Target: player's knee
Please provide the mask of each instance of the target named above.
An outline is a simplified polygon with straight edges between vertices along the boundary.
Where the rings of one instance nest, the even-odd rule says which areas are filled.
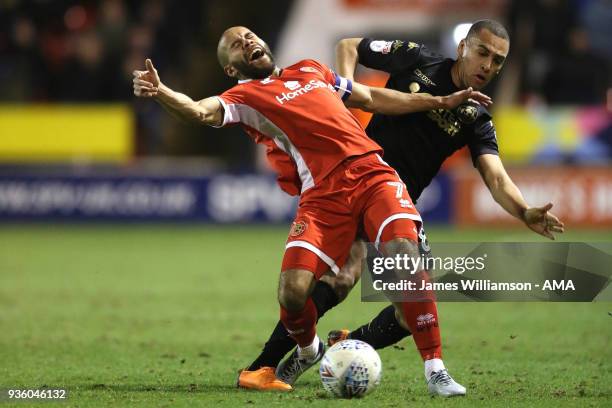
[[[322,276],[320,280],[328,284],[332,288],[338,299],[338,302],[342,302],[348,295],[348,294],[355,285],[355,279],[352,275],[345,273],[346,274],[340,273],[336,275],[330,274]]]
[[[314,276],[311,271],[299,270],[289,270],[281,272],[278,294],[278,300],[280,305],[287,310],[292,311],[299,311],[303,309],[312,289],[314,282]]]
[[[334,291],[338,297],[339,302],[343,301],[348,295],[354,286],[356,282],[355,278],[352,274],[348,273],[339,273],[336,277],[334,281],[333,287]]]
[[[385,255],[389,257],[393,257],[397,255],[403,255],[405,254],[411,257],[415,257],[416,258],[420,256],[417,242],[413,240],[406,238],[396,238],[384,243],[383,247]]]
[[[420,258],[420,254],[418,244],[416,241],[406,238],[396,238],[383,244],[383,251],[386,257],[394,258],[398,256],[401,258],[408,257],[409,259],[416,260]],[[409,272],[411,276],[423,270],[420,262],[413,262],[412,265],[415,265],[419,269],[412,270],[402,269],[396,270],[396,273]],[[408,278],[408,276],[400,275],[403,278]]]
[[[321,279],[332,287],[340,302],[346,298],[352,289],[359,280],[361,275],[362,263],[367,254],[365,249],[365,245],[360,241],[355,241],[351,249],[350,255],[346,263],[337,274],[332,274],[324,275]]]

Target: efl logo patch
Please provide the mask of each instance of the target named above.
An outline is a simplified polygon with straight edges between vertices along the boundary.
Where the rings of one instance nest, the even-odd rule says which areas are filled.
[[[296,237],[302,234],[306,230],[307,226],[306,222],[300,221],[294,221],[292,224],[290,232],[290,236],[292,237]]]
[[[378,52],[384,54],[388,54],[391,50],[393,43],[392,41],[372,41],[370,44],[370,49],[374,52]]]

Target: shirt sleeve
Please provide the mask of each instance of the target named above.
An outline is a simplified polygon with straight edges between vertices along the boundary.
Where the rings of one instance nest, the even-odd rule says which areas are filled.
[[[474,131],[474,140],[468,144],[474,166],[476,168],[478,156],[485,154],[490,154],[499,155],[499,150],[497,141],[495,128],[491,120],[489,120],[475,126]]]
[[[238,123],[241,121],[240,115],[240,111],[239,106],[245,103],[244,102],[243,98],[237,87],[233,87],[216,97],[221,104],[224,111],[222,124],[217,126],[212,126],[219,128]]]
[[[365,37],[359,44],[357,49],[358,53],[359,63],[369,68],[380,70],[390,73],[396,73],[407,69],[416,64],[419,60],[424,46],[413,42],[397,40],[393,41],[379,40],[373,40]]]
[[[352,81],[339,75],[330,68],[325,65],[314,60],[305,60],[304,62],[305,66],[309,66],[315,69],[321,73],[328,84],[332,86],[342,100],[345,101],[349,98],[352,93],[352,88],[353,86]]]

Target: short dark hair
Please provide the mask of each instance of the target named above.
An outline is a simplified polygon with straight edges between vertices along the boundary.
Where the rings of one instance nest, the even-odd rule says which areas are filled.
[[[489,31],[496,36],[506,40],[510,41],[508,32],[504,26],[500,23],[494,20],[484,19],[475,22],[470,28],[466,37],[467,40],[477,35],[484,29]]]

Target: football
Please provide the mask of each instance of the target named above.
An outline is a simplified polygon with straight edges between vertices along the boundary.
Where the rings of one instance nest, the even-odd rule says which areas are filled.
[[[349,339],[337,343],[327,350],[321,362],[319,373],[324,388],[335,397],[346,398],[360,398],[373,391],[380,384],[382,373],[382,364],[378,353],[368,344],[362,341]]]

